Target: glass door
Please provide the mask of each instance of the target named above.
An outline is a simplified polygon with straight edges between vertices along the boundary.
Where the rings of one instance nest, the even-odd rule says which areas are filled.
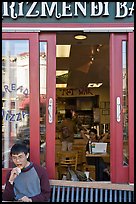
[[[43,142],[43,145],[41,149],[41,160],[46,161],[45,165],[47,168],[48,174],[50,179],[54,179],[55,177],[55,139],[56,133],[55,128],[56,124],[56,34],[52,33],[44,34],[46,33],[40,33],[39,38],[40,59],[40,121],[41,127],[44,127],[44,124],[46,124],[45,131],[46,129],[46,140],[45,145]],[[44,142],[45,140],[45,136],[41,134],[41,144],[43,139]],[[44,165],[43,162],[42,165]]]
[[[114,182],[124,183],[133,182],[134,176],[134,168],[133,164],[134,154],[134,148],[133,144],[134,138],[134,102],[133,104],[134,96],[134,78],[133,72],[134,68],[132,63],[134,58],[133,45],[133,32],[128,34],[111,34],[110,41],[110,66],[111,64],[110,71],[110,112],[110,121],[111,143],[111,181]]]
[[[54,99],[53,89],[55,92],[55,80],[50,80],[55,74],[54,68],[55,70],[55,35],[48,35],[40,36],[39,33],[3,33],[2,36],[2,156],[3,178],[3,183],[8,169],[13,167],[9,152],[12,145],[16,142],[22,141],[28,146],[30,153],[30,160],[44,166],[49,166],[48,170],[49,172],[49,177],[53,178],[55,174],[55,167],[53,167],[54,153],[54,149],[53,145],[56,143],[53,141],[55,137],[54,125],[55,111]],[[51,166],[49,157],[52,156],[52,166]],[[54,52],[54,60],[52,60],[53,54]]]

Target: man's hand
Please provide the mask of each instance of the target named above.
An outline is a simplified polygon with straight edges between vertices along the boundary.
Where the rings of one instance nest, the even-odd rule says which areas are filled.
[[[26,196],[25,196],[20,199],[19,200],[19,201],[26,202],[32,202],[32,199],[31,199]]]
[[[18,169],[18,167],[16,167],[12,169],[9,180],[9,181],[12,185],[15,179],[19,174]]]

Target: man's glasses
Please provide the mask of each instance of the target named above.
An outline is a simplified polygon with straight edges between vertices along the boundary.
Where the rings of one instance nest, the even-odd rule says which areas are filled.
[[[12,160],[15,160],[13,161],[18,160],[23,160],[25,157],[26,156],[21,154],[17,156],[12,156]]]

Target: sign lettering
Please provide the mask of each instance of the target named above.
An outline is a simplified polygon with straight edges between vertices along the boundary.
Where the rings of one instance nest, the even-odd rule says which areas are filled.
[[[21,121],[27,116],[28,116],[28,113],[24,112],[24,111],[16,113],[14,113],[9,110],[5,111],[3,108],[2,112],[2,116],[3,120],[5,119],[7,121],[11,122],[18,121],[16,122]]]
[[[50,18],[55,16],[56,19],[65,18],[76,18],[80,16],[78,15],[85,17],[89,16],[90,18],[93,17],[106,17],[110,16],[110,12],[109,7],[111,3],[113,4],[114,3],[115,5],[115,13],[114,15],[115,19],[120,18],[131,17],[134,13],[134,2],[7,2],[2,2],[2,17],[3,19],[8,17],[14,20],[20,18],[35,18],[39,17],[45,19]]]
[[[29,91],[28,92],[28,88],[25,88],[22,86],[17,87],[16,84],[12,83],[10,87],[8,86],[10,85],[5,84],[4,87],[5,93],[9,93],[8,92],[10,93],[14,91],[20,91],[20,93],[25,94],[23,95],[27,96]]]
[[[78,88],[80,89],[76,88],[75,89],[69,88],[71,89],[67,88],[65,89],[57,89],[57,96],[60,97],[68,97],[83,96],[96,96],[94,95],[96,94],[92,93],[92,89],[90,88]]]

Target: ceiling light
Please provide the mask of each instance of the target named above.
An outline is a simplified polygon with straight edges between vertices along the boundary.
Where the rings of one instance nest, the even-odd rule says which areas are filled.
[[[82,34],[79,34],[74,37],[74,38],[78,40],[83,40],[87,38],[87,36]]]
[[[103,83],[90,83],[89,82],[88,87],[94,88],[97,88],[101,86]]]
[[[92,55],[91,60],[94,61],[94,57]]]
[[[56,45],[56,57],[69,57],[70,53],[70,51],[71,45]]]
[[[99,52],[100,50],[100,48],[97,48],[96,51]]]
[[[67,86],[67,84],[56,84],[56,88],[66,88]]]
[[[93,64],[92,60],[91,62],[90,60],[89,65]]]
[[[68,70],[57,70],[56,72],[56,76],[60,76],[66,74],[68,74]]]
[[[101,47],[102,47],[102,44],[99,44],[96,49],[97,52],[99,52]]]
[[[91,53],[94,54],[94,49],[92,49]]]

